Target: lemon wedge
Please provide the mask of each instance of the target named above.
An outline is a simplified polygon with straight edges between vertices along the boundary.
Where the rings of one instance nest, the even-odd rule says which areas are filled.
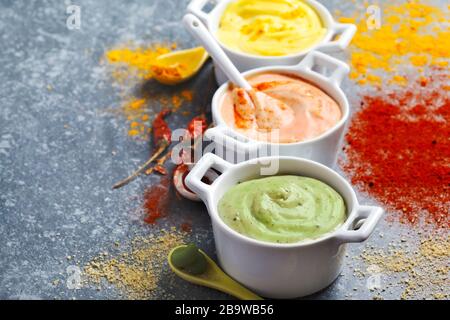
[[[196,74],[207,60],[209,56],[205,49],[202,47],[198,47],[190,49],[175,51],[161,55],[155,60],[155,64],[151,68],[153,76],[158,82],[168,85],[175,85],[188,80]]]

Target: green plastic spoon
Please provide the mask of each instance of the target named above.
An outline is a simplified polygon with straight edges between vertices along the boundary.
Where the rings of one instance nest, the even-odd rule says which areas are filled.
[[[211,258],[199,249],[199,252],[205,257],[207,265],[205,270],[202,274],[194,275],[184,271],[174,265],[172,261],[172,256],[175,251],[180,248],[186,248],[186,245],[182,245],[171,250],[168,256],[168,263],[173,272],[183,279],[189,282],[221,291],[242,300],[262,300],[262,298],[247,289],[224,273]]]

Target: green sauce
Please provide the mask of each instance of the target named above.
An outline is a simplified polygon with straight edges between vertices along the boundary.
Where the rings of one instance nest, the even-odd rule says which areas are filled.
[[[171,255],[171,261],[174,266],[190,274],[194,275],[198,275],[203,274],[206,270],[207,266],[207,262],[204,256],[194,244],[189,244],[188,246],[182,247],[177,248]]]
[[[227,225],[236,231],[251,238],[267,242],[278,243],[293,243],[309,239],[315,239],[338,228],[346,219],[346,209],[344,201],[341,195],[328,185],[318,180],[310,178],[297,176],[277,176],[252,180],[237,185],[228,190],[219,202],[218,207],[219,215]]]

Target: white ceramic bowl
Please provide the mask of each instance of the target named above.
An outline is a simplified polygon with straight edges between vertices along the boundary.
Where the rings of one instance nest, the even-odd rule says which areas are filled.
[[[220,21],[224,11],[229,3],[236,0],[220,0],[208,14],[202,10],[210,0],[192,0],[187,8],[187,11],[197,16],[206,26],[211,33],[216,39],[239,71],[244,72],[256,68],[268,66],[291,65],[298,64],[307,53],[313,50],[318,50],[329,53],[338,52],[345,49],[351,41],[356,31],[356,26],[352,24],[345,24],[335,22],[331,14],[323,5],[316,1],[312,0],[305,0],[305,2],[315,9],[322,20],[327,32],[323,39],[315,45],[305,50],[292,55],[280,56],[264,56],[248,54],[231,49],[224,45],[220,41],[216,36]],[[215,71],[218,84],[223,84],[227,79],[221,70],[216,66]]]
[[[355,193],[349,183],[331,169],[309,160],[290,157],[278,157],[261,158],[234,165],[210,153],[203,156],[187,176],[186,185],[197,194],[206,205],[211,218],[217,254],[221,266],[226,273],[250,289],[265,297],[274,298],[292,298],[306,296],[321,290],[330,285],[341,272],[346,243],[363,242],[370,236],[384,211],[381,207],[363,206],[358,203]],[[347,209],[347,218],[344,224],[336,230],[318,239],[292,244],[278,244],[259,241],[240,234],[232,229],[221,220],[217,209],[218,203],[226,191],[238,183],[261,177],[261,167],[278,160],[279,170],[278,175],[297,175],[315,178],[331,186],[344,198]],[[204,174],[212,168],[223,173],[210,186],[201,181]]]
[[[245,76],[266,72],[279,72],[294,75],[306,80],[323,90],[337,102],[342,112],[342,118],[335,126],[314,139],[295,143],[272,143],[254,140],[247,137],[228,126],[222,118],[221,107],[221,102],[230,84],[226,83],[216,91],[212,101],[212,115],[215,127],[206,131],[205,136],[215,144],[215,153],[233,163],[261,156],[271,156],[275,155],[301,157],[316,161],[330,167],[334,166],[343,137],[344,130],[350,114],[349,104],[345,94],[340,87],[342,81],[349,71],[348,65],[341,61],[319,52],[313,50],[297,65],[289,67],[285,66],[258,68],[244,73]]]

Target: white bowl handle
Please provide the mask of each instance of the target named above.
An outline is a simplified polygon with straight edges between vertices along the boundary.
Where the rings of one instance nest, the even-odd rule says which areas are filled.
[[[260,143],[252,141],[247,138],[243,136],[241,140],[237,139],[236,135],[231,128],[224,125],[220,125],[209,129],[205,132],[205,137],[222,146],[226,146],[228,150],[232,150],[242,154],[248,153],[256,157]]]
[[[189,4],[187,8],[187,12],[192,14],[199,18],[208,28],[208,23],[209,19],[208,18],[209,15],[202,10],[203,8],[210,0],[192,0]]]
[[[330,28],[333,32],[332,39],[338,37],[337,39],[319,46],[317,49],[324,52],[331,53],[345,50],[348,46],[353,38],[357,30],[357,28],[354,24],[336,23]]]
[[[337,59],[318,51],[312,51],[306,55],[306,56],[300,63],[297,67],[300,70],[310,74],[314,73],[327,82],[330,81],[337,86],[340,86],[345,76],[347,76],[350,71],[349,66],[345,63]],[[323,72],[327,69],[332,69],[333,71],[330,76],[326,76]]]
[[[380,207],[372,206],[359,206],[356,211],[356,216],[348,223],[350,230],[341,230],[336,233],[334,237],[338,242],[339,244],[348,243],[357,243],[365,241],[373,232],[377,224],[384,213],[384,209]]]
[[[202,181],[203,178],[209,169],[215,169],[222,173],[234,166],[230,163],[215,155],[211,153],[207,153],[200,159],[190,171],[185,180],[186,186],[201,198],[207,204],[208,199],[211,195],[211,190],[215,182],[215,180],[210,186]]]

